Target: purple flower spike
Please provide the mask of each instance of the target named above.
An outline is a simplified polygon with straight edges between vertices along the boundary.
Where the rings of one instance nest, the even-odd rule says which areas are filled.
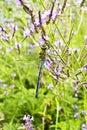
[[[30,116],[31,115],[24,115],[23,119],[25,122],[25,129],[29,130],[33,130],[33,125],[31,124],[33,120],[33,116],[31,119]]]

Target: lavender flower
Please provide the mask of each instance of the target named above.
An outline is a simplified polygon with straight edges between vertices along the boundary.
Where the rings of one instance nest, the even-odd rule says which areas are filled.
[[[1,39],[8,40],[9,38],[8,34],[2,34],[1,37]]]
[[[24,124],[26,130],[33,130],[32,120],[33,121],[34,120],[32,116],[32,118],[30,118],[30,115],[24,115],[23,119],[25,123]]]
[[[86,65],[81,69],[86,72],[87,72],[87,65]]]
[[[77,53],[81,50],[78,48],[74,48],[73,51],[75,53]]]
[[[41,36],[39,39],[39,44],[38,42],[39,46],[42,46],[45,42],[45,41]]]
[[[49,70],[50,70],[52,63],[48,58],[45,63],[45,67]]]
[[[84,84],[83,82],[83,86],[87,88],[87,82],[85,82]]]
[[[15,48],[17,49],[21,47],[21,44],[19,43],[15,43]]]
[[[74,105],[72,106],[73,110],[78,110],[78,106],[76,105]]]
[[[82,130],[87,130],[87,125],[86,124],[82,124]]]
[[[65,43],[64,45],[61,39],[57,41],[55,41],[54,45],[56,46],[65,47]]]
[[[82,110],[82,115],[86,115],[86,111],[84,110]]]
[[[47,88],[51,90],[53,89],[53,84],[49,84]]]
[[[25,1],[23,0],[16,0],[16,3],[20,5],[21,4]]]
[[[82,0],[80,0],[76,2],[76,6],[80,6]]]
[[[32,35],[33,33],[34,32],[28,29],[25,29],[24,32],[24,37],[27,37]]]
[[[15,85],[12,85],[10,86],[11,88],[12,91],[15,87]]]
[[[79,113],[75,113],[74,116],[74,118],[79,118]]]

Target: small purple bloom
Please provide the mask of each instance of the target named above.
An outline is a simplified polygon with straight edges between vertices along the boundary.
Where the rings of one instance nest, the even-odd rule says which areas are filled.
[[[80,0],[76,2],[76,6],[80,6],[80,5],[82,1],[83,0]]]
[[[49,84],[47,88],[51,90],[53,89],[53,84]]]
[[[72,106],[73,110],[78,110],[78,106],[76,105],[74,105]]]
[[[87,130],[87,125],[86,124],[82,124],[82,130]]]
[[[47,59],[45,63],[45,65],[46,69],[50,70],[52,63],[52,61],[48,59]]]
[[[15,48],[17,49],[21,47],[21,44],[19,43],[15,43]]]
[[[15,88],[15,85],[12,85],[10,86],[12,90]]]
[[[83,83],[83,86],[86,87],[87,87],[87,82]]]
[[[62,41],[61,39],[57,41],[55,41],[54,45],[56,46],[65,47],[65,45]]]
[[[25,122],[25,128],[27,128],[27,130],[33,130],[32,120],[33,121],[34,120],[32,116],[32,118],[30,118],[30,115],[24,115],[23,119]]]
[[[24,37],[27,37],[31,35],[32,34],[30,30],[29,29],[25,29],[24,32]]]
[[[63,69],[59,68],[57,69],[59,70],[55,71],[57,77],[61,74],[62,70]]]
[[[77,53],[81,50],[78,48],[74,48],[73,51],[75,53]]]
[[[83,67],[82,70],[86,72],[87,72],[87,65]]]
[[[8,34],[2,34],[1,37],[2,39],[6,40],[10,39],[9,38]]]
[[[21,4],[25,1],[23,0],[16,0],[17,5],[18,4]]]
[[[86,115],[86,111],[84,110],[82,110],[82,115]]]
[[[74,118],[79,118],[79,113],[75,113],[74,116]]]
[[[39,38],[39,43],[37,43],[41,46],[46,42],[44,41],[46,40],[42,39],[42,37]]]
[[[31,123],[28,130],[33,130],[33,125]]]

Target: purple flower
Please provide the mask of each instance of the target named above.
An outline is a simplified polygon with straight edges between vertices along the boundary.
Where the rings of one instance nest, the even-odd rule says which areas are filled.
[[[82,110],[82,115],[86,115],[86,111],[84,110]]]
[[[1,37],[2,39],[6,40],[10,39],[9,38],[8,34],[2,34]]]
[[[82,1],[83,0],[80,0],[76,2],[76,5],[79,6],[80,6],[80,5]]]
[[[50,70],[52,63],[48,58],[45,63],[45,67],[49,70]]]
[[[83,86],[86,87],[87,87],[87,82],[83,83]]]
[[[15,48],[17,49],[21,47],[21,44],[19,43],[15,43]]]
[[[10,86],[12,90],[15,88],[15,85],[12,85]]]
[[[82,124],[82,130],[87,130],[87,125],[86,124]]]
[[[82,70],[86,72],[87,72],[87,65],[83,67]]]
[[[33,130],[33,125],[31,123],[28,130]]]
[[[33,121],[34,120],[33,117],[31,118],[30,119],[30,115],[24,115],[23,119],[25,122],[25,128],[28,130],[33,130],[32,120]]]
[[[33,33],[34,32],[28,29],[25,29],[24,32],[24,37],[27,37],[32,35]]]
[[[45,41],[41,36],[39,39],[39,44],[38,42],[39,46],[42,46],[45,42]]]
[[[61,39],[57,41],[55,41],[54,45],[56,46],[65,47],[65,44],[63,44]]]
[[[16,0],[17,5],[18,4],[21,4],[25,1],[23,0]]]
[[[51,90],[53,89],[53,84],[49,84],[47,88]]]
[[[73,110],[78,110],[78,106],[76,105],[74,105],[72,106]]]
[[[62,70],[63,69],[59,68],[57,69],[59,70],[55,71],[57,77],[61,74]]]
[[[79,113],[75,113],[74,116],[74,118],[78,118],[79,117]]]
[[[81,50],[78,48],[74,48],[73,51],[75,53],[77,53]]]

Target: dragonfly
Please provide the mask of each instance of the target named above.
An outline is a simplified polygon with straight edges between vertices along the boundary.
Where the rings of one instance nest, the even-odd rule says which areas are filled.
[[[35,96],[37,99],[39,90],[40,86],[40,82],[42,73],[42,71],[46,58],[46,53],[47,47],[44,43],[41,48],[40,57],[41,60],[39,73],[38,76],[37,85],[36,90],[36,94]]]

